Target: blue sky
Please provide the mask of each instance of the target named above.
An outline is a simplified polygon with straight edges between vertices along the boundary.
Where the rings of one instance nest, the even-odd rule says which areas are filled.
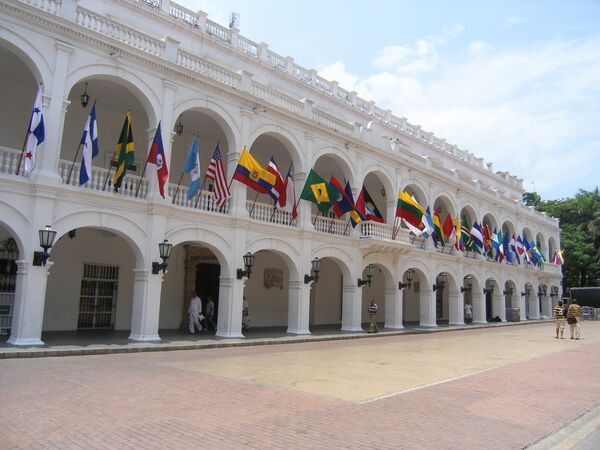
[[[579,188],[590,190],[600,183],[600,1],[407,1],[305,0],[301,2],[262,0],[178,0],[181,5],[208,13],[208,18],[227,26],[229,11],[240,12],[240,34],[256,42],[266,42],[272,50],[284,56],[291,56],[301,66],[318,69],[320,74],[382,107],[386,108],[442,138],[494,163],[494,170],[506,170],[524,179],[524,189],[538,191],[544,200],[573,196]]]

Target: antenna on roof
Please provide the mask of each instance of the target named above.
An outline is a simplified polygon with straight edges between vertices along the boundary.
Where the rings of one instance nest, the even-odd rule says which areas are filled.
[[[236,12],[231,12],[229,16],[229,27],[232,28],[239,28],[240,18],[240,14]]]

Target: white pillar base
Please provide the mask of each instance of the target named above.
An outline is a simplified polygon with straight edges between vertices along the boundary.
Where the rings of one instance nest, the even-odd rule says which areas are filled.
[[[150,341],[161,341],[159,334],[151,335],[130,334],[129,338],[128,339],[136,341],[141,341],[145,342]]]
[[[36,346],[45,345],[45,344],[42,340],[38,339],[28,338],[22,338],[12,337],[12,336],[8,339],[7,343],[12,345],[19,346]]]

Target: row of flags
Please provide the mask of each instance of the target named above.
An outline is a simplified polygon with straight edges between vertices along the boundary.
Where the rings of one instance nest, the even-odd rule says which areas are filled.
[[[519,235],[504,233],[500,230],[494,229],[492,233],[486,224],[474,222],[471,226],[464,217],[461,224],[457,215],[454,219],[448,213],[443,223],[437,208],[431,216],[430,208],[424,209],[411,194],[405,191],[401,191],[398,198],[396,218],[403,221],[413,234],[426,238],[431,237],[435,246],[439,244],[452,246],[456,251],[465,252],[471,251],[485,256],[501,264],[504,260],[511,264],[515,261],[521,265],[521,258],[526,262],[541,267],[546,260],[544,256],[534,241],[529,241]],[[554,252],[553,263],[560,266],[564,264],[562,249]]]
[[[521,259],[531,264],[541,266],[546,260],[535,242],[494,229],[492,233],[487,225],[475,222],[470,226],[464,217],[461,224],[457,215],[454,219],[448,214],[443,222],[437,208],[432,215],[428,206],[426,210],[405,190],[399,192],[392,237],[395,238],[401,220],[414,235],[432,239],[435,246],[448,245],[461,252],[470,251],[481,254],[500,263],[504,262],[521,264]],[[355,203],[349,181],[343,186],[333,175],[328,182],[311,168],[299,198],[315,204],[320,214],[327,215],[331,209],[337,219],[349,213],[349,221],[353,227],[364,221],[384,222],[383,217],[364,185]],[[267,194],[274,200],[274,208],[289,212],[294,220],[297,216],[297,202],[291,164],[284,180],[272,156],[265,170],[244,146],[232,179],[244,184],[260,194]],[[35,166],[38,147],[45,141],[45,131],[42,107],[42,90],[40,85],[36,97],[21,158],[25,158],[23,166],[23,175],[28,176]],[[92,161],[99,153],[98,128],[94,101],[86,122],[80,144],[82,155],[79,177],[79,185],[87,184],[91,175]],[[113,159],[119,154],[113,181],[113,190],[118,191],[129,168],[134,162],[134,145],[130,112],[127,112]],[[231,194],[226,178],[219,143],[217,143],[204,178],[213,181],[216,206],[221,209]],[[145,163],[155,165],[160,195],[165,199],[164,186],[168,182],[169,174],[165,158],[160,121]],[[181,171],[190,175],[190,185],[187,195],[188,199],[194,198],[201,189],[200,167],[197,141],[195,137]],[[552,262],[561,267],[564,263],[563,251],[554,251]]]

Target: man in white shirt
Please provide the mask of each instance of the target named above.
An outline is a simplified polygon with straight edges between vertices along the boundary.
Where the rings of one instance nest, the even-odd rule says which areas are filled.
[[[465,303],[464,308],[464,314],[465,322],[469,323],[470,322],[472,321],[472,305],[469,303]]]
[[[201,314],[202,312],[202,305],[201,300],[198,296],[196,292],[194,291],[191,298],[188,310],[189,318],[189,332],[193,335],[195,331],[195,327],[197,327],[199,331],[202,331],[202,326],[199,321],[205,317]]]

